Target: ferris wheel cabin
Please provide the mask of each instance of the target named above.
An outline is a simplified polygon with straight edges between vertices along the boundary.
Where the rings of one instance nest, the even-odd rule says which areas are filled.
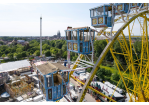
[[[142,5],[141,8],[146,7],[144,6],[149,6],[149,3],[142,3],[144,4],[140,3]]]
[[[128,3],[115,3],[115,5],[117,9],[117,10],[115,11],[116,16],[118,13],[118,11],[117,11],[118,10],[123,14],[127,13],[129,8],[128,9],[129,5]]]
[[[94,41],[95,33],[95,31],[91,29],[89,28],[91,27],[85,27],[75,28],[69,27],[71,28],[67,28],[67,30],[65,30],[66,37],[67,43],[67,50],[70,51],[77,53],[83,54],[87,55],[85,54],[90,54],[92,52],[92,48],[91,41],[92,39],[92,43]],[[90,30],[91,34],[89,32]]]
[[[135,8],[137,4],[137,8],[138,7],[142,4],[140,3],[130,3],[130,8]]]
[[[41,62],[37,62],[38,64],[36,65],[35,63],[36,67],[37,71],[36,70],[37,74],[37,78],[39,79],[39,88],[43,94],[47,102],[48,101],[56,101],[62,98],[67,94],[67,90],[66,85],[68,85],[69,79],[69,72],[64,72],[64,70],[68,70],[68,68],[64,66],[59,63],[52,63],[46,62],[39,64]],[[58,73],[61,72],[62,72],[62,76]]]
[[[90,15],[91,21],[91,25],[96,28],[105,27],[112,27],[112,6],[108,5],[104,5],[102,6],[90,9]]]

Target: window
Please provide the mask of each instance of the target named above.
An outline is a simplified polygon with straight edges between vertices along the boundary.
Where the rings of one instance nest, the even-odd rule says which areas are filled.
[[[66,94],[66,87],[67,86],[63,85],[63,95]]]
[[[63,72],[63,77],[66,83],[68,80],[68,73],[67,72]]]
[[[68,35],[66,30],[65,34],[66,32],[66,40],[68,40]]]
[[[108,8],[109,7],[105,6],[105,15],[108,15]]]
[[[89,32],[84,32],[84,41],[89,41]]]
[[[92,9],[91,11],[91,17],[95,16],[94,15],[94,13]]]
[[[100,16],[98,15],[103,15],[103,7],[99,7],[98,9],[97,7],[97,15]]]
[[[88,51],[85,52],[89,52],[89,42],[87,42],[88,44],[88,48],[87,46]]]
[[[48,98],[51,99],[52,99],[52,89],[48,89]]]
[[[105,24],[107,24],[107,17],[105,17]]]
[[[81,41],[83,40],[83,31],[79,31],[80,42]]]
[[[108,17],[111,17],[112,16],[112,12],[110,11],[108,11]]]
[[[72,40],[77,40],[77,31],[72,31]]]
[[[83,52],[83,43],[80,43],[80,52]]]
[[[68,40],[71,40],[71,31],[67,31],[68,36]]]
[[[47,77],[46,76],[47,82],[47,87],[51,87],[52,85],[52,79],[51,75]]]
[[[58,99],[58,85],[56,88],[57,96]]]

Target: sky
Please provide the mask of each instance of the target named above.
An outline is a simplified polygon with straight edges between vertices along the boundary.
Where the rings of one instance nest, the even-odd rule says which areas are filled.
[[[90,12],[89,9],[104,4],[102,3],[2,3],[4,4],[0,4],[0,15],[1,13],[0,20],[0,35],[3,36],[39,36],[40,34],[40,18],[42,15],[42,35],[45,36],[51,36],[57,34],[57,31],[60,30],[62,36],[64,36],[65,35],[64,30],[66,30],[68,25],[69,26],[76,27],[91,26]]]
[[[40,18],[42,15],[42,35],[45,36],[51,36],[56,35],[58,30],[60,31],[61,35],[61,36],[65,36],[64,30],[68,29],[67,28],[67,26],[78,27],[88,26],[92,28],[91,25],[90,13],[89,9],[92,8],[105,4],[109,4],[107,3],[0,3],[0,36],[40,36]],[[114,27],[115,32],[117,30],[119,29],[121,25],[118,25]],[[136,32],[140,29],[136,27]]]

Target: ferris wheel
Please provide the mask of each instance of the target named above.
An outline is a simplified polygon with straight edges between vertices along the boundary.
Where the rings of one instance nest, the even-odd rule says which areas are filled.
[[[95,29],[91,29],[94,33],[94,31],[97,32],[97,36],[102,35],[106,36],[107,45],[103,51],[102,52],[95,64],[92,62],[88,60],[81,60],[88,55],[88,54],[77,52],[79,55],[72,68],[72,69],[76,69],[76,67],[83,64],[89,66],[87,65],[92,65],[92,70],[89,76],[89,80],[88,78],[85,83],[82,82],[78,80],[72,76],[73,72],[73,71],[70,72],[70,76],[69,77],[74,79],[84,85],[81,94],[78,99],[77,101],[83,101],[85,95],[88,89],[90,89],[98,94],[105,97],[111,101],[115,101],[116,100],[112,99],[113,94],[111,97],[107,96],[95,89],[91,87],[90,86],[91,82],[93,79],[103,60],[108,52],[109,51],[111,52],[112,56],[117,67],[117,69],[120,75],[120,79],[115,88],[115,91],[121,81],[124,85],[129,97],[129,101],[140,102],[147,102],[149,98],[149,84],[148,80],[149,74],[149,54],[148,39],[149,31],[148,33],[149,25],[149,12],[148,8],[149,4],[147,3],[117,3],[113,4],[105,5],[90,9],[91,24]],[[133,44],[133,38],[138,38],[140,45],[140,49],[141,49],[139,53],[136,52],[137,48],[135,44]],[[79,52],[80,50],[80,41],[77,46],[73,46],[74,42],[70,44],[69,45],[70,51],[73,51],[73,47],[75,48],[79,47]],[[121,49],[118,51],[113,48],[113,44],[117,41],[118,42]],[[113,32],[114,25],[121,23],[122,23],[121,27],[117,30]],[[121,63],[121,59],[118,58],[117,55],[121,55],[125,62],[125,68]],[[94,51],[92,49],[92,56],[94,55]],[[132,87],[127,86],[132,83]],[[82,46],[88,46],[86,45],[86,44],[82,44]],[[87,47],[91,47],[94,48],[91,45]],[[82,31],[85,32],[85,29]],[[95,36],[95,40],[97,39]],[[87,51],[85,50],[83,49],[83,51]]]

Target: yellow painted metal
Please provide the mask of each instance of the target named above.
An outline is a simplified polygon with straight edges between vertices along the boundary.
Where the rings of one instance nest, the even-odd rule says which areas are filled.
[[[132,92],[133,92],[135,100],[133,100],[139,102],[144,101],[148,101],[149,97],[148,77],[149,69],[149,65],[148,43],[148,32],[147,19],[146,14],[143,14],[139,16],[144,20],[139,20],[137,17],[137,19],[139,22],[141,30],[141,36],[132,36],[132,33],[133,25],[131,30],[129,25],[128,25],[129,41],[129,47],[127,44],[126,39],[122,31],[122,34],[121,32],[122,37],[118,37],[117,39],[119,42],[123,53],[116,52],[111,48],[110,50],[114,59],[114,61],[118,64],[116,64],[122,79],[126,79],[127,79],[129,83],[130,80],[133,84],[133,90],[129,88],[128,89],[128,82],[127,85],[126,85],[124,80],[123,81],[124,84],[127,91],[130,90]],[[119,54],[124,55],[126,62],[129,67],[126,69],[129,69],[129,76],[125,75],[125,76],[121,74],[121,72],[119,68],[121,65],[116,61],[118,61],[115,56],[114,54]],[[131,38],[133,37],[138,37],[142,38],[142,44],[141,57],[139,60],[134,46],[131,42]],[[131,52],[134,50],[135,54],[137,58],[134,62],[133,60],[133,55],[135,55]],[[139,75],[137,72],[139,68]],[[130,59],[126,59],[127,56]],[[137,96],[138,94],[138,98],[136,98]],[[138,61],[140,63],[137,63]],[[135,67],[136,67],[138,68],[136,69]],[[129,99],[132,100],[132,99],[133,98]],[[133,50],[132,49],[133,46]],[[136,63],[134,63],[135,61]],[[136,66],[134,65],[138,65]],[[132,96],[131,94],[130,96]],[[133,24],[134,26],[134,23]]]
[[[80,54],[77,59],[73,67],[72,68],[72,69],[76,69],[77,65],[77,63],[78,65],[81,59],[82,59],[84,55],[82,54]],[[70,79],[70,78],[74,71],[71,71],[69,75],[69,81]]]
[[[61,101],[59,100],[55,101],[57,102]]]
[[[83,85],[86,84],[81,81],[77,79],[71,75],[71,79],[72,78]]]

